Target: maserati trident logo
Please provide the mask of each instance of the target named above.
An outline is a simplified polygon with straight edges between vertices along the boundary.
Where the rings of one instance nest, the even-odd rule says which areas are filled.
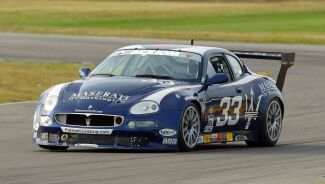
[[[92,109],[92,107],[94,106],[90,105],[88,106],[88,110]]]
[[[86,125],[89,126],[90,126],[91,119],[88,117],[86,119]]]

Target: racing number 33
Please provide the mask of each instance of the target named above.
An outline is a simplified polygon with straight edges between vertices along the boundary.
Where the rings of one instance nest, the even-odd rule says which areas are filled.
[[[227,124],[228,125],[236,125],[239,119],[240,110],[242,103],[242,97],[240,96],[236,96],[232,98],[228,97],[223,97],[220,103],[220,107],[227,106],[223,109],[222,114],[222,116],[221,117],[217,117],[217,121],[216,126],[223,126]],[[235,106],[236,104],[237,102],[237,106],[235,107],[234,108],[234,114],[236,115],[234,119],[233,119],[231,115],[229,116],[228,114],[230,106]],[[222,117],[223,115],[223,119]]]

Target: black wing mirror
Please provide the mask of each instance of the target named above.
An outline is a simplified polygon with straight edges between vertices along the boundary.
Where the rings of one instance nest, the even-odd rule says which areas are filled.
[[[83,67],[79,69],[79,76],[83,78],[85,78],[89,75],[90,71],[90,68],[86,67]]]
[[[207,80],[206,85],[209,86],[215,84],[221,84],[227,82],[228,82],[228,78],[227,74],[223,73],[218,73],[216,74]]]

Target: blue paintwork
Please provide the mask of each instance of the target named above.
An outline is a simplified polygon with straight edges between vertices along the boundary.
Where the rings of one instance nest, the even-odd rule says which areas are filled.
[[[201,133],[204,134],[204,130],[208,123],[209,108],[214,107],[220,107],[220,102],[223,97],[229,97],[242,96],[243,102],[243,107],[245,110],[245,94],[250,95],[252,89],[254,93],[254,106],[257,106],[258,96],[262,94],[259,84],[267,81],[275,84],[273,80],[269,78],[257,75],[248,71],[239,79],[232,82],[221,84],[213,84],[225,80],[223,74],[218,74],[210,79],[210,85],[205,85],[205,81],[211,76],[207,76],[208,58],[212,53],[228,54],[237,58],[234,54],[226,50],[218,48],[182,45],[144,45],[140,46],[130,46],[119,49],[145,49],[178,50],[196,53],[203,56],[202,67],[202,77],[201,82],[188,82],[172,80],[166,80],[170,82],[164,83],[165,80],[153,80],[142,78],[115,76],[111,77],[105,76],[101,76],[85,77],[89,74],[83,68],[82,73],[85,78],[68,83],[61,89],[58,103],[54,110],[49,114],[53,121],[52,125],[48,127],[40,126],[38,131],[62,134],[61,125],[57,123],[54,117],[54,113],[74,113],[77,109],[86,111],[91,104],[93,109],[99,111],[103,114],[119,115],[124,117],[124,124],[113,128],[112,136],[144,136],[149,138],[149,145],[145,147],[126,147],[115,145],[99,145],[99,147],[104,148],[139,149],[179,150],[178,144],[172,145],[166,145],[162,144],[163,136],[159,134],[159,130],[167,128],[177,130],[177,134],[167,138],[179,138],[179,126],[184,108],[190,103],[195,103],[201,111]],[[282,102],[281,92],[277,88],[272,90],[270,94],[264,94],[260,102],[260,106],[258,110],[258,116],[256,120],[252,120],[249,129],[245,130],[245,125],[247,121],[242,113],[238,123],[232,126],[228,125],[217,127],[213,127],[212,133],[225,132],[232,132],[235,136],[244,133],[249,139],[254,140],[259,132],[260,123],[264,116],[267,106],[271,99],[277,98]],[[165,95],[160,103],[160,110],[156,113],[144,115],[134,115],[130,114],[129,109],[135,104],[147,97],[159,91],[178,86],[193,86],[187,89],[175,90]],[[70,100],[69,98],[75,93],[93,92],[91,91],[108,91],[112,94],[130,96],[125,102],[97,100]],[[157,127],[137,128],[132,129],[128,128],[127,122],[137,120],[141,120],[152,121],[156,123]],[[60,143],[44,143],[38,140],[34,136],[33,143],[41,145],[70,146],[77,146],[73,144],[67,145]],[[42,106],[49,90],[46,90],[40,97],[36,111],[42,112]],[[70,125],[64,125],[66,128]]]

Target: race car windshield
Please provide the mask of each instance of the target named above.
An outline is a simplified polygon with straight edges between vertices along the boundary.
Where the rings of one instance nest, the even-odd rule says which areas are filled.
[[[113,53],[100,64],[91,72],[91,76],[97,75],[118,76],[141,77],[182,80],[195,81],[199,79],[200,75],[200,70],[202,57],[198,54],[188,52],[184,52],[165,50],[121,50]]]

